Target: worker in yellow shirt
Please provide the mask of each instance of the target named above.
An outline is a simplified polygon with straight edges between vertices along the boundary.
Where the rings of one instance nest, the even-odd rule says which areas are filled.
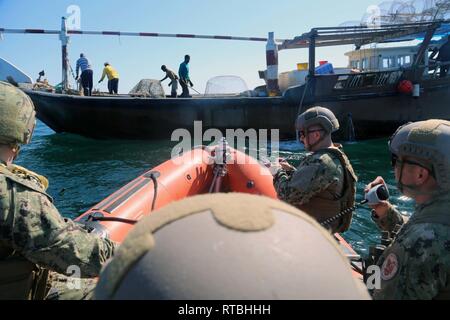
[[[103,73],[101,78],[99,81],[99,83],[103,81],[106,75],[108,78],[108,86],[109,94],[117,94],[118,92],[119,75],[117,71],[107,62],[105,62],[104,65]]]

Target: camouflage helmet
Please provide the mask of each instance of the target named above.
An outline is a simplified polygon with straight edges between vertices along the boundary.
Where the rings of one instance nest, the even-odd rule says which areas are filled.
[[[304,130],[313,125],[318,125],[322,126],[327,133],[333,133],[339,129],[339,123],[336,117],[332,111],[323,107],[318,106],[311,108],[299,115],[296,121],[296,128],[299,130]]]
[[[0,143],[5,144],[26,144],[30,142],[35,124],[35,111],[34,106],[30,98],[23,92],[10,84],[0,81]]]
[[[433,119],[431,120],[409,123],[399,128],[389,141],[389,148],[392,154],[399,156],[406,156],[413,157],[426,167],[431,165],[431,169],[440,188],[446,190],[450,190],[450,121]]]
[[[115,253],[114,257],[102,272],[95,293],[95,299],[187,299],[191,300],[210,299],[370,299],[362,282],[352,275],[350,264],[331,235],[309,216],[286,203],[265,197],[245,194],[229,193],[200,195],[175,202],[154,212],[140,221],[128,235]]]

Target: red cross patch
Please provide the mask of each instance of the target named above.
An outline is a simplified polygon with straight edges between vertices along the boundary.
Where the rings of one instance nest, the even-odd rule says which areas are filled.
[[[396,274],[398,270],[398,260],[397,256],[393,253],[392,253],[387,256],[387,257],[383,263],[381,270],[381,278],[386,281],[392,279]]]

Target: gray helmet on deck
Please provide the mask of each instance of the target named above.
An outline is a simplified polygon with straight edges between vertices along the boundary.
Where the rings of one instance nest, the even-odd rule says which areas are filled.
[[[425,166],[430,166],[437,182],[440,188],[444,190],[450,190],[450,121],[442,120],[428,120],[408,124],[400,127],[397,131],[391,138],[389,142],[389,148],[392,153],[398,156],[406,156],[413,157]]]
[[[339,123],[336,117],[332,111],[323,107],[318,106],[311,108],[299,115],[296,121],[296,126],[297,130],[307,129],[309,127],[313,125],[318,125],[322,126],[327,133],[333,133],[339,129]]]
[[[114,257],[101,274],[95,293],[97,299],[264,299],[369,299],[368,293],[362,283],[353,277],[348,261],[331,235],[309,216],[288,204],[265,197],[245,194],[230,193],[201,195],[175,202],[156,211],[139,222],[116,251]]]
[[[0,143],[5,144],[26,144],[30,142],[35,124],[35,111],[34,106],[31,100],[24,92],[8,83],[0,81]]]

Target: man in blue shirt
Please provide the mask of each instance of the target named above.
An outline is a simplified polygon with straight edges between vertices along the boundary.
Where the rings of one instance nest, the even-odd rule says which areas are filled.
[[[189,67],[188,65],[190,60],[190,56],[189,55],[185,55],[184,62],[180,64],[179,71],[178,70],[179,76],[179,81],[182,88],[182,93],[180,97],[190,97],[189,92],[188,86],[189,84],[192,88],[193,87],[193,83],[191,81],[189,77]]]
[[[91,96],[92,94],[93,82],[93,73],[91,65],[89,61],[84,55],[85,54],[81,53],[80,57],[77,61],[76,66],[76,78],[74,79],[78,80],[79,70],[80,68],[81,70],[81,84],[83,88],[84,96]]]

